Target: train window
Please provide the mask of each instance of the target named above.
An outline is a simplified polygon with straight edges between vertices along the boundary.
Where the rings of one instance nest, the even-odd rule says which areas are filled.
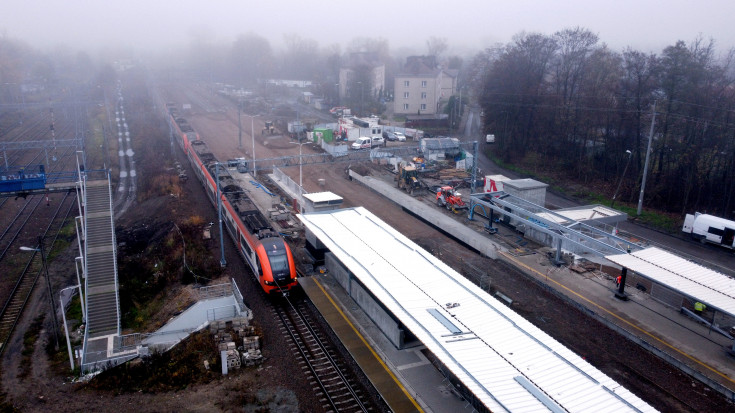
[[[709,227],[708,231],[709,233],[714,235],[721,236],[724,234],[724,231],[721,229],[713,227]]]
[[[247,256],[251,256],[252,254],[252,250],[251,250],[249,245],[244,236],[241,235],[241,247],[243,251]]]
[[[256,255],[256,260],[258,272],[258,275],[261,276],[263,275],[263,272],[260,260]]]

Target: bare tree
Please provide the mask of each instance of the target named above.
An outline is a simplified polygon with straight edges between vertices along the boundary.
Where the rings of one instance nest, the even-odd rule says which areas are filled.
[[[257,80],[268,76],[273,70],[273,57],[271,47],[269,41],[265,38],[259,35],[252,33],[248,33],[237,37],[233,44],[230,52],[229,63],[230,71],[234,79],[238,81],[242,84],[255,84]]]
[[[448,43],[446,38],[440,38],[432,36],[426,41],[427,47],[427,51],[429,56],[434,56],[438,59],[448,48]]]

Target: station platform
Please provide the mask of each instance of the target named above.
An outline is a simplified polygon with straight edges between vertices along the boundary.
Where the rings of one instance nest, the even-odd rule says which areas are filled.
[[[486,257],[502,261],[522,271],[525,275],[591,316],[651,352],[735,402],[735,359],[728,353],[734,342],[681,313],[677,308],[668,306],[632,285],[626,286],[625,291],[629,299],[623,302],[615,297],[615,283],[613,278],[598,277],[592,273],[580,274],[570,270],[568,266],[555,267],[544,254],[519,254],[503,240],[502,231],[495,235],[488,235],[479,221],[459,221],[437,211],[424,215],[425,205],[420,201],[404,195],[390,183],[371,177],[362,177],[351,171],[351,176],[362,184],[379,193],[387,196],[406,209],[421,217],[430,224],[442,229]]]
[[[422,353],[422,346],[399,350],[394,347],[368,317],[328,273],[299,278],[300,285],[347,349],[392,411],[397,413],[410,412],[440,412],[465,410],[468,406],[467,402],[453,392],[452,387]]]
[[[564,266],[558,267],[551,265],[548,258],[540,254],[515,254],[511,251],[499,252],[499,259],[521,270],[524,274],[611,328],[716,390],[735,401],[735,359],[726,351],[733,345],[733,341],[671,307],[655,299],[649,294],[629,285],[624,289],[628,300],[621,300],[615,297],[616,286],[614,278],[590,272],[579,274]]]

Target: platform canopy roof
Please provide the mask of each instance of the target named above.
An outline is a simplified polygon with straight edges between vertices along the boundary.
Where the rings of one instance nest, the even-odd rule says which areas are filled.
[[[680,257],[667,251],[654,247],[650,247],[628,254],[622,254],[606,256],[605,258],[642,276],[693,299],[735,317],[735,279]]]
[[[394,314],[490,411],[559,412],[647,412],[655,410],[636,396],[442,262],[364,208],[358,207],[327,212],[299,215],[307,230],[312,232],[386,308]]]

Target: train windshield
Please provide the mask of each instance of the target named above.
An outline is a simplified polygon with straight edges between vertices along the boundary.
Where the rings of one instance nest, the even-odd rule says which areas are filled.
[[[271,239],[263,242],[268,258],[273,276],[279,278],[287,277],[290,272],[289,261],[287,252],[287,248],[283,240]]]
[[[289,273],[288,257],[285,251],[279,251],[277,252],[269,252],[268,255],[272,272],[275,274]]]

